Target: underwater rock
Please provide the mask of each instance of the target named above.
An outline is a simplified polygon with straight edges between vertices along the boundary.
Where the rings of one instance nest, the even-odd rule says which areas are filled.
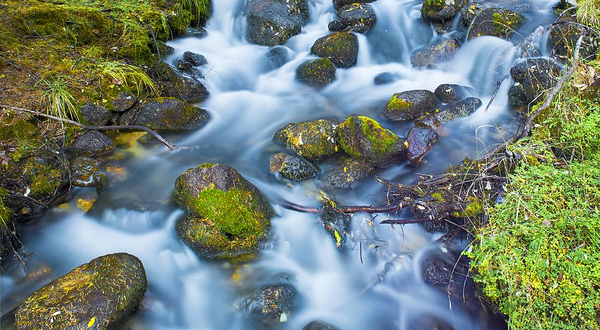
[[[102,126],[106,125],[110,122],[111,118],[111,114],[109,110],[102,106],[96,105],[88,101],[80,110],[85,122],[89,125],[98,126]]]
[[[427,90],[410,90],[394,94],[387,103],[386,108],[384,112],[384,116],[391,121],[402,121],[415,119],[434,111],[438,103],[437,99],[433,93]]]
[[[368,117],[355,115],[351,115],[337,127],[338,136],[342,150],[352,158],[361,159],[377,168],[384,168],[390,166],[391,164],[400,162],[406,159],[406,148],[402,140],[391,131],[384,128],[374,120]]]
[[[339,146],[336,129],[339,122],[334,120],[322,119],[298,123],[291,123],[278,130],[274,136],[274,141],[285,145],[296,152],[302,157],[314,161],[319,161],[338,152]]]
[[[264,65],[266,70],[273,70],[281,67],[290,60],[290,51],[288,47],[282,46],[276,46],[269,49],[265,56],[266,60]]]
[[[429,128],[415,127],[409,131],[407,135],[408,153],[408,158],[412,165],[416,165],[420,163],[422,159],[425,155],[437,141],[438,135],[435,130]]]
[[[71,181],[72,185],[82,187],[89,187],[94,186],[94,181],[93,176],[98,170],[98,164],[99,162],[95,159],[88,157],[82,156],[78,157],[71,161],[70,167],[71,177]]]
[[[339,328],[331,324],[321,321],[311,321],[311,322],[305,325],[302,329],[303,330],[340,330]]]
[[[299,182],[308,179],[316,177],[319,172],[319,169],[309,161],[300,157],[293,156],[283,153],[278,153],[270,157],[270,173],[278,173],[283,177],[290,180]]]
[[[441,84],[435,89],[434,94],[441,102],[446,103],[452,103],[460,101],[469,96],[473,96],[474,92],[472,88],[455,84]]]
[[[388,72],[382,72],[384,73],[377,74],[374,78],[374,83],[377,85],[382,85],[391,83],[396,81],[400,79],[401,78],[399,74]]]
[[[455,328],[447,322],[440,318],[434,315],[430,314],[422,314],[417,316],[409,322],[409,329],[414,330],[455,330]]]
[[[115,112],[122,112],[126,111],[130,109],[134,106],[137,101],[136,97],[128,93],[123,92],[118,95],[118,97],[112,100],[112,104],[113,106],[111,110]]]
[[[190,63],[194,66],[201,66],[207,64],[208,62],[206,58],[203,55],[195,53],[188,51],[184,51],[182,59],[185,61]]]
[[[117,253],[99,257],[74,269],[65,275],[36,291],[19,305],[15,313],[15,325],[17,329],[106,329],[117,324],[138,307],[146,290],[147,282],[145,270],[140,260],[134,256],[126,253]]]
[[[352,3],[352,4],[344,6],[337,11],[338,19],[329,23],[328,27],[330,31],[343,31],[361,33],[366,33],[376,24],[376,16],[374,10],[369,4],[359,3]]]
[[[260,320],[269,322],[281,322],[283,318],[287,319],[293,310],[298,294],[294,286],[287,284],[278,284],[280,285],[267,286],[250,292],[243,297],[240,304],[240,308],[250,313],[251,316]]]
[[[234,169],[226,165],[217,164],[203,164],[188,170],[176,179],[173,197],[175,202],[186,211],[186,215],[176,223],[176,229],[177,233],[184,243],[201,257],[206,258],[229,258],[251,253],[257,250],[261,241],[266,237],[270,226],[270,218],[275,214],[268,201],[257,189]]]
[[[208,120],[209,116],[206,110],[196,107],[175,98],[167,98],[162,97],[158,98],[142,99],[137,106],[122,115],[120,119],[120,124],[125,125],[139,125],[148,127],[157,130],[186,130],[197,129],[203,126]]]
[[[412,53],[410,58],[411,64],[415,67],[431,67],[443,62],[449,61],[458,51],[459,45],[457,41],[453,39],[448,39],[416,50]]]
[[[311,48],[311,53],[324,58],[329,58],[337,68],[348,68],[356,65],[358,56],[358,39],[355,34],[347,32],[336,32],[317,39]]]
[[[324,172],[322,176],[323,186],[328,189],[353,189],[357,187],[359,181],[367,177],[373,173],[374,167],[367,162],[361,159],[343,158],[340,163],[331,167]]]
[[[514,79],[515,83],[509,91],[509,104],[514,106],[534,104],[539,99],[543,92],[555,86],[560,77],[561,71],[561,66],[551,59],[541,58],[531,58],[521,62],[513,66],[510,71],[510,75]]]
[[[284,44],[289,38],[300,33],[302,27],[308,20],[309,14],[307,0],[293,0],[289,1],[277,0],[256,0],[247,2],[245,10],[247,17],[247,29],[246,33],[248,41],[259,45],[272,46]]]
[[[73,155],[78,156],[97,156],[108,153],[114,149],[114,145],[112,140],[107,136],[97,131],[92,130],[90,131],[86,131],[82,134],[76,137],[74,141],[68,147],[68,152]]]
[[[324,86],[336,80],[336,69],[334,63],[328,58],[321,58],[316,60],[310,60],[303,63],[296,69],[296,79],[299,81],[311,86],[319,88]]]
[[[452,276],[452,272],[454,268],[454,261],[451,259],[449,254],[445,254],[440,252],[432,253],[425,257],[421,264],[421,271],[424,281],[432,285],[447,285],[450,283]]]
[[[439,112],[434,115],[440,123],[445,123],[455,119],[469,116],[482,106],[482,102],[479,98],[473,97],[468,97],[460,101],[439,107]]]
[[[497,8],[489,8],[482,11],[477,15],[475,16],[468,34],[468,40],[481,36],[493,36],[507,39],[520,27],[525,23],[526,19],[525,17],[518,13],[507,9]]]

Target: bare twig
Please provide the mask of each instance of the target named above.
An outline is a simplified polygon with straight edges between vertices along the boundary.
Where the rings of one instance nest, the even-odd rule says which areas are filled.
[[[387,205],[385,206],[339,206],[333,207],[334,211],[342,213],[355,213],[360,212],[377,213],[381,213],[396,212],[403,209],[406,206],[398,205]],[[306,213],[322,213],[324,208],[320,207],[310,207],[301,205],[282,199],[278,201],[278,204],[287,209],[299,212]]]
[[[392,224],[390,225],[398,224],[402,225],[406,224],[421,223],[433,221],[436,221],[436,219],[428,218],[416,218],[412,219],[387,219],[380,222],[380,224]]]

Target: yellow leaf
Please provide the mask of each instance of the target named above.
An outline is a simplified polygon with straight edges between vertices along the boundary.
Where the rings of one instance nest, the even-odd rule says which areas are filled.
[[[77,207],[85,212],[89,211],[94,204],[95,200],[93,199],[90,200],[82,199],[81,198],[77,200]]]
[[[334,234],[336,239],[336,245],[337,247],[341,246],[341,241],[342,239],[338,231],[336,230],[334,230]]]
[[[87,328],[88,328],[92,327],[95,323],[95,317],[92,317],[89,322],[88,321]]]

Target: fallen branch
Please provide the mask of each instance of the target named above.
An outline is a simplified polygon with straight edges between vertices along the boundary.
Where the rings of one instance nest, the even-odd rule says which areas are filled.
[[[178,149],[178,147],[174,145],[167,140],[158,133],[150,128],[144,126],[134,125],[121,125],[101,126],[85,125],[76,121],[71,120],[51,115],[46,114],[41,112],[23,108],[13,106],[5,105],[0,104],[0,108],[5,108],[27,113],[46,118],[59,121],[64,123],[68,123],[89,130],[127,130],[144,131],[150,134],[166,146],[171,150]]]
[[[393,225],[397,224],[402,225],[406,224],[421,223],[433,221],[435,221],[435,219],[427,218],[416,218],[412,219],[387,219],[380,222],[380,224],[389,224]]]
[[[334,211],[342,213],[355,213],[360,212],[377,213],[381,213],[396,212],[401,210],[406,206],[398,205],[390,205],[386,206],[377,206],[379,207],[371,206],[339,206],[333,207]],[[278,204],[287,209],[303,213],[322,213],[324,208],[320,207],[309,207],[301,205],[282,199],[278,201]]]

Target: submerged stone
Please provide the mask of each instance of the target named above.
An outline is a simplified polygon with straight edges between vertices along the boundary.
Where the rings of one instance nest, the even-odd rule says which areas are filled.
[[[294,307],[298,294],[296,289],[291,284],[281,284],[265,287],[252,291],[244,296],[240,304],[240,308],[250,313],[250,315],[260,320],[268,322],[286,322]]]
[[[320,170],[313,164],[311,162],[300,157],[293,156],[283,153],[278,153],[270,157],[270,172],[279,174],[285,178],[294,181],[301,181],[316,177]]]
[[[148,127],[157,130],[186,130],[197,129],[203,126],[208,120],[209,116],[207,110],[192,106],[185,102],[174,98],[164,98],[147,99],[141,100],[137,106],[122,115],[120,119],[120,124],[125,125],[139,125]]]
[[[411,64],[415,67],[431,67],[441,63],[449,61],[458,51],[459,45],[457,41],[453,39],[448,39],[423,48],[417,49],[412,53],[410,58]]]
[[[419,315],[409,322],[409,329],[414,330],[455,330],[454,327],[444,320],[434,315],[430,314],[422,314]]]
[[[336,32],[317,39],[311,48],[311,53],[324,58],[328,58],[333,62],[336,67],[343,68],[348,68],[356,65],[358,56],[358,39],[355,34],[347,32]]]
[[[245,179],[234,169],[226,165],[218,164],[204,164],[186,171],[175,181],[174,199],[177,204],[186,211],[186,216],[177,222],[176,227],[177,233],[184,243],[201,257],[208,258],[229,258],[251,253],[257,250],[261,241],[266,237],[270,226],[270,218],[275,214],[266,198],[259,192],[257,188]]]
[[[147,282],[145,270],[140,260],[134,256],[126,253],[117,253],[99,257],[74,269],[70,272],[38,290],[20,304],[15,313],[15,327],[20,330],[49,329],[107,329],[119,323],[139,305],[146,290]]]
[[[429,128],[415,127],[407,133],[408,157],[409,161],[414,165],[419,164],[425,155],[437,141],[438,135],[435,130]]]
[[[319,161],[338,152],[339,148],[338,139],[336,132],[338,121],[325,119],[321,119],[298,123],[291,123],[278,130],[274,136],[274,140],[279,143],[284,144],[296,152],[302,157],[306,158],[312,161]]]
[[[200,66],[204,65],[208,63],[207,59],[202,55],[188,51],[185,51],[183,55],[183,60],[193,65],[194,66]]]
[[[507,39],[520,27],[525,23],[526,19],[524,16],[518,13],[507,9],[497,8],[489,8],[480,12],[474,19],[468,34],[468,40],[481,36],[493,36]]]
[[[324,187],[328,189],[355,189],[358,185],[359,181],[367,177],[373,173],[374,168],[371,164],[361,159],[343,158],[340,163],[333,166],[326,170],[323,174],[322,179]]]
[[[439,112],[435,114],[436,119],[441,123],[445,123],[455,119],[469,116],[482,106],[482,102],[479,98],[473,97],[468,97],[460,101],[443,106],[439,108]]]
[[[313,87],[322,87],[336,80],[336,68],[332,61],[328,58],[319,58],[321,59],[307,61],[301,64],[296,71],[296,76],[297,80]]]
[[[387,103],[386,108],[384,112],[384,116],[391,121],[402,121],[415,119],[425,115],[434,111],[438,103],[437,99],[433,93],[427,90],[410,90],[394,94]]]
[[[266,70],[273,70],[279,68],[289,61],[291,56],[290,55],[291,50],[284,46],[276,46],[269,49],[265,56],[266,60],[264,65]]]
[[[400,79],[402,77],[398,74],[396,73],[386,72],[382,72],[384,73],[377,74],[374,78],[374,83],[377,85],[382,85],[391,83],[396,81]]]

